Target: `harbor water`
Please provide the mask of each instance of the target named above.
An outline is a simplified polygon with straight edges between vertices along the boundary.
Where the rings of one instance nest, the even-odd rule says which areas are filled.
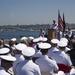
[[[30,37],[28,36],[33,36],[34,38],[38,37],[40,32],[38,31],[28,31],[24,30],[26,31],[0,31],[0,39],[10,39],[14,37],[14,38],[19,39],[23,36]]]
[[[40,31],[30,31],[24,30],[22,31],[0,31],[0,39],[10,39],[14,37],[14,38],[19,39],[23,36],[30,37],[28,36],[33,36],[35,38],[39,37]],[[75,31],[73,31],[73,34],[75,34]]]

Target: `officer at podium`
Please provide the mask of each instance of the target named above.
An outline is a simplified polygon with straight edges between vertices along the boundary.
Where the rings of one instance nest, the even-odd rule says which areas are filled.
[[[50,29],[55,29],[55,35],[57,39],[58,33],[58,25],[55,20],[53,20],[53,24],[51,26],[50,24]]]
[[[53,24],[51,25],[50,26],[51,29],[58,29],[58,25],[55,20],[53,20]]]

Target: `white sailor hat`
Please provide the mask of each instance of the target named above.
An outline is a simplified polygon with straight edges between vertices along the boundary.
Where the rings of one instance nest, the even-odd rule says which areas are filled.
[[[42,41],[46,41],[49,40],[45,37],[43,37]]]
[[[57,39],[53,39],[52,38],[51,43],[56,44],[58,44],[59,40]]]
[[[1,48],[0,50],[0,54],[5,54],[9,52],[11,50],[8,48]]]
[[[31,36],[30,35],[29,39],[32,40],[35,38]]]
[[[39,38],[35,38],[34,40],[33,38],[33,42],[39,42]]]
[[[31,47],[28,47],[24,48],[24,50],[22,52],[23,55],[29,57],[34,55],[35,53],[35,49]]]
[[[58,46],[61,47],[66,47],[67,46],[67,42],[63,41],[59,41]]]
[[[60,41],[63,41],[68,43],[68,39],[66,38],[61,38]]]
[[[17,59],[13,56],[9,55],[1,55],[0,58],[7,61],[15,61]]]
[[[20,44],[15,45],[15,48],[20,51],[24,50],[22,49],[28,47],[24,44],[22,43],[18,43]]]
[[[27,40],[28,38],[24,36],[22,38],[21,36],[21,40]]]
[[[10,39],[13,41],[14,41],[18,40],[15,38]]]
[[[45,37],[39,37],[39,39],[38,37],[39,41],[44,41],[42,42],[47,41],[47,38]]]
[[[43,39],[44,38],[40,36],[39,38],[38,36],[39,41],[42,41]]]
[[[41,49],[48,49],[52,46],[48,43],[41,43],[37,46]]]

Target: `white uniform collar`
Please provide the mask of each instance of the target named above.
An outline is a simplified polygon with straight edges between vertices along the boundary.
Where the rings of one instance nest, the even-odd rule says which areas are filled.
[[[55,47],[52,47],[53,51],[54,52],[60,51]]]
[[[47,58],[48,58],[48,55],[43,55],[40,57]]]

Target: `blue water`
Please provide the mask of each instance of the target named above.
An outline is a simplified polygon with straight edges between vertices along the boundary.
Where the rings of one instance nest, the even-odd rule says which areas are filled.
[[[33,36],[34,38],[39,37],[40,32],[38,31],[0,31],[0,39],[10,39],[14,37],[18,39],[19,39],[23,36],[30,37],[28,36]],[[75,34],[75,30],[73,33]]]
[[[39,36],[39,31],[0,31],[0,39],[10,39],[14,37],[18,39],[19,39],[23,36],[29,37],[30,36],[36,37],[35,38]]]

